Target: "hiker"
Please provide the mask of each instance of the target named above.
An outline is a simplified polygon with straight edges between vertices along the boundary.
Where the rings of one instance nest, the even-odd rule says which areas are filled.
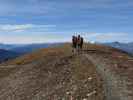
[[[81,37],[80,46],[81,51],[82,50],[84,41],[83,37]]]
[[[84,41],[83,36],[82,38],[79,34],[78,36],[77,44],[78,46],[78,52],[81,51],[82,51]]]
[[[81,38],[79,34],[78,36],[77,41],[77,46],[78,52],[79,52],[81,45],[80,47],[81,42]]]
[[[76,52],[77,44],[77,37],[76,36],[72,36],[72,45],[73,49],[72,52]]]

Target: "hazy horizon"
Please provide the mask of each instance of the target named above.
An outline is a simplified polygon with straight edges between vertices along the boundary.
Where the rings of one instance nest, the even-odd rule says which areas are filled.
[[[114,42],[116,41],[125,43],[128,42],[133,42],[133,27],[132,29],[133,23],[133,19],[132,21],[133,15],[132,13],[133,9],[133,1],[129,0],[94,0],[56,0],[52,1],[46,0],[21,0],[23,1],[17,0],[0,0],[0,43],[13,44],[22,44],[33,43],[66,42],[70,42],[71,40],[71,36],[77,33],[78,34],[82,35],[85,39],[86,41],[97,42]]]
[[[34,44],[32,45],[36,44],[38,45],[39,44],[52,44],[65,43],[71,43],[73,41],[67,41],[65,42],[37,42],[23,43],[4,43],[0,42],[0,44],[5,45],[31,45]],[[132,41],[130,42],[121,42],[117,41],[105,42],[91,41],[85,41],[85,43],[93,43],[91,44],[96,43],[100,43],[98,44],[103,43],[101,44],[108,43],[112,43],[116,42],[124,44],[133,43]]]

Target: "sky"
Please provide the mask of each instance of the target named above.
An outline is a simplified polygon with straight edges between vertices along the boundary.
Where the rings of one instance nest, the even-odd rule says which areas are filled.
[[[115,41],[124,42],[133,42],[133,7],[133,0],[0,0],[0,42],[3,43],[32,43],[55,42],[62,42],[71,41],[71,36],[79,34],[83,36],[86,41],[97,42],[111,42]]]

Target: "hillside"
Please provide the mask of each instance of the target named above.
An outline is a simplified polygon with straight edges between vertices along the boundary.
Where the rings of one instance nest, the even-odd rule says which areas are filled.
[[[132,86],[133,82],[132,74],[133,70],[132,66],[133,64],[133,58],[129,55],[119,50],[112,48],[100,45],[95,45],[89,44],[85,45],[83,53],[77,54],[72,54],[71,49],[71,44],[65,44],[64,46],[42,49],[36,52],[34,52],[4,63],[0,65],[0,100],[132,100],[133,94]]]
[[[19,53],[14,52],[9,50],[0,49],[0,63],[4,61],[6,61],[10,59],[17,58],[15,57],[19,56]]]
[[[10,49],[10,50],[24,54],[33,52],[34,51],[44,48],[53,47],[63,44],[61,43],[40,43],[36,44],[30,44],[20,45],[16,47]]]
[[[26,44],[6,44],[0,43],[0,49],[2,49],[10,51],[16,52],[22,55],[23,54],[30,53],[38,50],[44,48],[53,47],[63,45],[63,43],[40,43]]]

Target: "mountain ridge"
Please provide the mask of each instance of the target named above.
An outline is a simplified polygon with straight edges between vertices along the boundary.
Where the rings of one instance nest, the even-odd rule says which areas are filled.
[[[127,43],[113,42],[111,43],[104,43],[104,45],[113,47],[124,51],[128,53],[133,55],[133,42]]]
[[[132,89],[128,90],[129,86],[131,88],[133,82],[131,73],[132,74],[133,69],[132,66],[133,62],[133,58],[127,54],[119,50],[114,48],[101,45],[91,44],[85,44],[83,52],[74,54],[72,52],[71,44],[65,44],[58,47],[53,47],[42,49],[38,51],[30,53],[18,58],[11,60],[0,65],[0,72],[1,70],[0,79],[0,86],[4,86],[0,88],[1,92],[2,90],[6,91],[0,94],[0,99],[11,97],[15,100],[21,100],[22,98],[26,100],[32,99],[39,100],[47,100],[52,99],[57,100],[62,99],[71,100],[69,99],[90,100],[121,100],[123,99],[128,100],[132,100],[133,96],[128,93],[132,93],[133,91]],[[11,69],[11,72],[7,74],[5,73]],[[6,86],[3,84],[7,84]],[[12,95],[15,94],[15,96]]]

